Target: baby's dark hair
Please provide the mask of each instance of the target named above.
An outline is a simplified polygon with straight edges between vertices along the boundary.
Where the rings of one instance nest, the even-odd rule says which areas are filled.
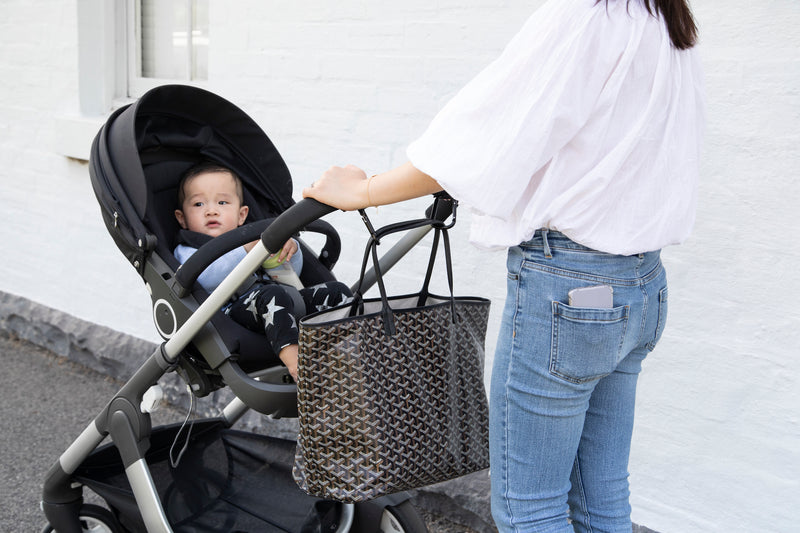
[[[182,174],[178,189],[178,206],[181,208],[185,199],[185,187],[186,183],[198,175],[210,172],[227,172],[232,176],[236,185],[236,191],[240,202],[243,206],[244,202],[243,187],[241,178],[232,170],[214,161],[207,160],[196,164],[191,167]]]

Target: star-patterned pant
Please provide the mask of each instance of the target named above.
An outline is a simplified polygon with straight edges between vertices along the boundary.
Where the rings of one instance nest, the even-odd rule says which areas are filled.
[[[254,287],[226,308],[224,312],[238,323],[252,331],[265,333],[267,341],[277,355],[284,346],[298,343],[298,335],[297,316],[293,299],[287,291],[296,289],[272,282],[265,282]],[[307,314],[324,310],[346,302],[352,297],[351,291],[344,283],[333,281],[298,290],[305,304]]]

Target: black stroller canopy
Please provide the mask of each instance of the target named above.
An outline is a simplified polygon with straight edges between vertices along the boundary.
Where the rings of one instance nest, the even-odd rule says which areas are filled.
[[[192,86],[166,85],[151,89],[136,102],[116,111],[97,135],[92,147],[91,181],[102,210],[106,226],[120,249],[137,269],[141,269],[145,255],[158,246],[164,257],[170,257],[179,227],[172,213],[177,207],[177,188],[182,172],[201,160],[212,160],[230,168],[241,177],[245,190],[245,202],[250,208],[248,222],[276,215],[294,204],[290,172],[277,150],[265,133],[246,113],[230,102],[210,92]]]

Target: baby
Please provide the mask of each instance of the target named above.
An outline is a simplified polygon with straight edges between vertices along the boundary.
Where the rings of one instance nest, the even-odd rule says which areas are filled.
[[[242,182],[231,170],[213,162],[203,162],[192,167],[182,176],[178,193],[179,209],[175,210],[175,215],[182,229],[214,237],[243,225],[250,209],[244,203]],[[297,380],[298,342],[297,318],[294,313],[294,300],[288,292],[294,289],[271,280],[268,276],[261,276],[259,280],[235,301],[223,308],[223,312],[237,322],[251,330],[265,333],[268,341],[293,378]],[[344,303],[352,296],[348,287],[338,281],[300,289],[308,314]],[[215,261],[198,277],[198,282],[207,292],[212,292],[258,241],[254,241],[230,251]],[[298,275],[302,269],[302,254],[296,241],[290,238],[279,253],[279,262],[288,261]],[[174,255],[182,265],[198,248],[182,243],[175,248]]]

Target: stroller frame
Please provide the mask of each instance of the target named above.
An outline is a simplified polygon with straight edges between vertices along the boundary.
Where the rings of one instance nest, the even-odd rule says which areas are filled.
[[[264,232],[260,241],[244,259],[172,337],[157,347],[154,351],[115,396],[62,454],[47,474],[43,493],[42,508],[49,523],[60,533],[81,533],[83,529],[78,519],[80,508],[83,504],[82,486],[74,482],[72,476],[89,455],[109,436],[118,450],[148,533],[171,533],[172,531],[144,456],[152,428],[150,413],[141,409],[144,395],[164,375],[175,370],[181,353],[203,330],[210,319],[248,277],[298,229],[335,209],[313,200],[303,200],[285,212]],[[222,411],[220,420],[230,428],[251,408],[263,410],[272,396],[295,393],[295,385],[270,383],[270,375],[276,369],[269,369],[257,379],[236,368],[221,370],[221,374],[236,396]],[[410,233],[383,256],[379,264],[382,271],[387,270],[430,230],[429,225]],[[400,504],[409,497],[401,493],[358,505],[373,508],[364,512],[375,514],[376,509]],[[342,504],[342,515],[337,533],[351,531],[357,511],[354,504]],[[366,282],[374,278],[374,270],[367,273]]]
[[[259,242],[209,296],[198,305],[189,296],[189,288],[204,267],[202,263],[182,278],[155,254],[140,262],[128,257],[146,281],[154,301],[154,317],[159,331],[166,340],[156,348],[133,375],[61,455],[46,475],[41,506],[51,529],[63,533],[80,533],[84,530],[79,519],[83,502],[83,483],[76,479],[76,472],[109,436],[116,448],[146,531],[164,533],[173,532],[146,459],[153,430],[146,394],[167,373],[178,372],[196,396],[205,396],[213,386],[199,369],[186,364],[185,351],[190,344],[209,346],[211,354],[222,354],[228,351],[209,322],[271,254],[280,250],[286,240],[304,228],[328,235],[328,229],[318,220],[336,209],[309,199],[294,204],[275,219],[252,223],[214,239],[216,251],[233,249],[260,236]],[[209,362],[236,397],[223,409],[217,422],[227,428],[232,427],[250,408],[274,418],[296,415],[296,385],[284,382],[285,369],[281,367],[268,368],[257,373],[248,373],[232,358],[219,356],[220,360]],[[355,505],[342,503],[337,532],[374,532],[385,508],[400,508],[411,497],[404,492]],[[411,231],[385,254],[378,265],[384,273],[420,241],[431,228],[427,226]],[[432,221],[446,219],[453,212],[450,197],[438,195],[426,217]],[[174,324],[186,319],[173,330],[159,326],[158,302],[171,313]],[[361,290],[366,291],[375,281],[374,269],[366,274]],[[415,516],[410,531],[427,531],[420,517]],[[177,320],[174,313],[188,307],[190,314]],[[139,247],[147,248],[149,244],[140,242]]]

